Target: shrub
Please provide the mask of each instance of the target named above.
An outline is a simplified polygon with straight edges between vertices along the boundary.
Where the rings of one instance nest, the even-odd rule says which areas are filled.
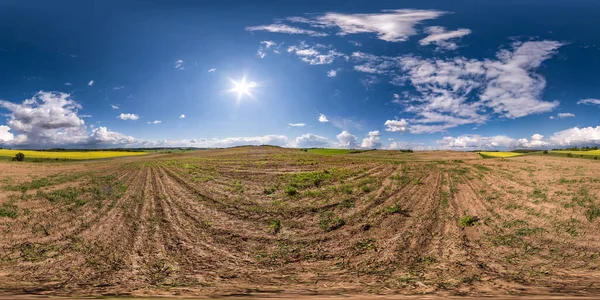
[[[25,157],[26,156],[22,153],[20,152],[14,155],[16,156],[13,159],[13,161],[24,161]]]
[[[598,160],[598,156],[596,156],[595,155],[594,160]]]
[[[465,217],[460,218],[458,222],[461,227],[469,227],[475,225],[475,223],[479,220],[477,219],[479,218],[468,215],[464,216]]]
[[[570,153],[567,153],[567,157],[572,157],[574,156]]]
[[[543,153],[543,154],[547,155],[548,154],[548,150],[544,150]]]

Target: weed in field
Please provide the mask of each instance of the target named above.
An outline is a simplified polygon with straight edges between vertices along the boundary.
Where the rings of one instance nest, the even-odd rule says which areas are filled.
[[[585,211],[585,215],[589,222],[593,222],[596,218],[600,217],[600,207],[593,204]]]
[[[372,191],[371,187],[367,185],[365,185],[361,186],[361,188],[362,192],[367,193],[371,192]]]
[[[281,222],[280,220],[276,219],[274,220],[272,220],[269,225],[270,232],[275,235],[279,233],[282,227]]]
[[[546,201],[547,200],[547,196],[545,192],[538,188],[535,188],[531,195],[532,198],[542,200],[542,201]]]
[[[290,196],[296,196],[298,194],[298,190],[295,187],[291,186],[286,186],[284,189],[285,193]]]
[[[159,259],[147,265],[147,274],[151,284],[155,285],[163,283],[173,272],[173,268],[169,265],[167,261],[163,259]]]
[[[477,164],[473,165],[475,168],[481,171],[483,171],[487,172],[491,171],[491,168],[488,167],[480,164]]]
[[[335,216],[333,212],[326,212],[322,213],[320,218],[319,223],[320,228],[327,232],[335,230],[345,225],[345,221],[342,217]]]
[[[479,218],[473,216],[467,215],[459,219],[458,224],[462,227],[467,227],[474,226],[477,221],[479,221]]]
[[[267,195],[271,195],[275,193],[276,189],[276,187],[271,187],[269,188],[265,188],[263,191],[263,193]]]
[[[374,251],[376,251],[376,244],[375,246],[376,239],[372,238],[368,238],[370,239],[366,239],[358,241],[354,246],[354,248],[357,252],[362,253],[373,250]]]
[[[4,217],[15,218],[19,215],[18,214],[17,206],[10,202],[7,202],[0,205],[0,217]]]
[[[354,207],[355,204],[353,199],[351,198],[345,198],[339,203],[339,207],[344,208],[350,208]]]
[[[399,214],[403,215],[406,214],[406,211],[400,208],[400,207],[397,202],[395,205],[389,206],[384,209],[386,213],[390,214],[391,215],[395,214]]]

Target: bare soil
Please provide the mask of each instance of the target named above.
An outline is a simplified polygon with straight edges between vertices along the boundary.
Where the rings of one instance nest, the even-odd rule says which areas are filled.
[[[600,162],[570,158],[539,156],[524,156],[507,159],[482,159],[473,153],[438,151],[408,153],[378,151],[332,156],[274,147],[243,147],[228,149],[60,164],[0,162],[0,205],[18,214],[0,217],[0,295],[19,298],[23,295],[87,296],[111,295],[201,297],[256,295],[263,297],[304,297],[346,295],[358,297],[414,295],[447,296],[600,296]]]

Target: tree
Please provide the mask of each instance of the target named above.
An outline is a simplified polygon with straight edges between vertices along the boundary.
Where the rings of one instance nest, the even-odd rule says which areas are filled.
[[[23,161],[25,159],[25,155],[22,153],[20,152],[14,155],[16,156],[12,159],[18,161]]]

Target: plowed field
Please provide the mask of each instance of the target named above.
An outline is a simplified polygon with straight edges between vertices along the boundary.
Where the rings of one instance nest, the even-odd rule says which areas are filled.
[[[172,295],[205,296],[262,293],[309,294],[412,294],[432,293],[443,295],[600,295],[600,162],[563,157],[525,156],[506,159],[482,159],[478,154],[440,151],[408,153],[377,151],[352,154],[324,155],[274,147],[241,147],[229,149],[123,158],[102,161],[61,164],[0,162],[0,294],[100,295]]]

